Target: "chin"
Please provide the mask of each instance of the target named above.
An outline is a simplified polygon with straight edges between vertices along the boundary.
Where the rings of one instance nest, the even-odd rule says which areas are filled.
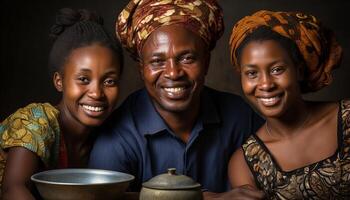
[[[186,102],[161,102],[159,105],[162,109],[163,110],[168,112],[177,113],[185,112],[190,110],[191,109],[190,105],[192,104],[188,101],[184,101]]]
[[[91,118],[87,119],[81,120],[82,124],[83,124],[88,127],[97,127],[101,125],[102,125],[102,123],[106,120],[104,119],[98,119],[94,118]]]
[[[259,107],[258,109],[260,113],[264,116],[268,118],[277,118],[281,117],[285,113],[283,109],[280,107],[269,107],[271,108],[267,107],[268,108],[264,107],[262,107],[264,108]]]

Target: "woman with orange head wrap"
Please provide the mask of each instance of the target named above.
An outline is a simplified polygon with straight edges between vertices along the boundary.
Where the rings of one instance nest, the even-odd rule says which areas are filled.
[[[315,102],[305,101],[302,97],[302,93],[316,91],[330,84],[332,80],[331,71],[340,65],[342,50],[331,31],[323,26],[314,16],[296,12],[273,12],[263,10],[241,19],[233,28],[230,40],[231,61],[240,73],[243,92],[252,105],[266,118],[266,123],[257,131],[256,135],[252,135],[232,157],[230,162],[229,171],[231,184],[235,187],[248,184],[264,191],[268,199],[349,199],[350,193],[350,101],[344,100],[337,102]]]

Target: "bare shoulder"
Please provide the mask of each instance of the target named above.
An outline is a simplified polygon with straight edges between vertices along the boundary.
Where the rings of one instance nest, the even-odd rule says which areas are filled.
[[[253,175],[251,172],[249,167],[245,160],[244,153],[242,148],[238,148],[232,156],[229,163],[228,171],[230,182],[232,187],[236,187],[244,185],[250,185],[256,188],[256,187]]]

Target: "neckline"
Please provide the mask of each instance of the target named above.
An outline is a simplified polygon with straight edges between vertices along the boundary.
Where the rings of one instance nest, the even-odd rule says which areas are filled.
[[[337,122],[337,148],[334,153],[330,156],[323,159],[307,165],[290,170],[287,171],[283,170],[271,152],[267,147],[263,141],[255,134],[252,135],[254,138],[263,149],[269,156],[270,157],[273,164],[279,172],[286,175],[297,174],[305,171],[305,168],[317,169],[319,167],[319,163],[321,163],[329,159],[334,162],[334,160],[341,151],[343,147],[343,128],[342,128],[344,123],[342,119],[342,102],[338,102]]]

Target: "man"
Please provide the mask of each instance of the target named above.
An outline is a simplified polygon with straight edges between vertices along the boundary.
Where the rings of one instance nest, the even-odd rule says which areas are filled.
[[[191,177],[202,185],[206,197],[227,197],[241,193],[247,194],[253,197],[261,197],[259,192],[244,188],[221,194],[215,194],[210,192],[220,193],[230,190],[227,174],[227,168],[230,156],[240,146],[243,141],[261,125],[261,120],[247,104],[238,96],[213,90],[204,86],[205,78],[208,70],[210,59],[210,52],[214,47],[217,40],[221,37],[223,30],[222,10],[214,0],[165,0],[161,1],[149,0],[134,0],[129,3],[119,16],[117,24],[117,35],[127,49],[140,64],[139,70],[146,87],[130,95],[123,104],[114,114],[102,129],[91,154],[90,167],[114,170],[132,174],[136,177],[131,189],[137,191],[141,188],[141,183],[155,176],[166,172],[168,168],[176,168],[177,172]]]

